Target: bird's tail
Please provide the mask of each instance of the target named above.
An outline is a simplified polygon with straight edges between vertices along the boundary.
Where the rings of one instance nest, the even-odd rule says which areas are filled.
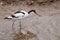
[[[4,19],[12,19],[12,17],[10,15],[9,17],[5,17]]]
[[[3,19],[12,19],[7,17],[6,17]]]

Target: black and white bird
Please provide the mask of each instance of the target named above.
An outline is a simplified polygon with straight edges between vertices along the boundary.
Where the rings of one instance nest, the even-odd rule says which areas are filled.
[[[17,20],[24,18],[30,15],[31,12],[34,12],[36,15],[41,16],[37,14],[35,10],[31,10],[28,12],[27,12],[23,10],[19,11],[13,12],[15,13],[10,15],[10,16],[3,18],[6,19],[17,19],[13,21],[12,28],[14,31],[13,25],[14,27],[14,22]],[[21,31],[21,20],[20,22],[20,33]]]
[[[10,15],[10,16],[3,18],[6,19],[19,19],[29,16],[31,12],[34,12],[36,15],[41,16],[37,14],[35,10],[31,10],[28,12],[21,10],[22,11],[17,11],[13,14]]]

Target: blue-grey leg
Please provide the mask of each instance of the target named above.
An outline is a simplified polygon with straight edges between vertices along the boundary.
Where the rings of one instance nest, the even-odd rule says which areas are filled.
[[[21,23],[21,19],[19,23],[20,24],[19,27],[20,25],[19,33],[21,33],[22,26]]]
[[[14,35],[15,33],[15,31],[14,24],[16,20],[13,20],[12,29]]]

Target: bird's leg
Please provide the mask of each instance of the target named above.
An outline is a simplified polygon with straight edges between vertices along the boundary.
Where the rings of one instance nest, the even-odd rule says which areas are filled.
[[[16,20],[13,20],[12,29],[14,35],[15,33],[15,31],[14,24]]]
[[[20,19],[19,25],[20,23],[19,27],[20,26],[19,32],[21,35],[21,28],[22,30],[21,21]]]

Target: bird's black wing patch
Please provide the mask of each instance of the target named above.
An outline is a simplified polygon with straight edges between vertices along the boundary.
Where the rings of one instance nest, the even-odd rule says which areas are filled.
[[[11,17],[15,18],[19,18],[13,15],[11,15]]]
[[[11,15],[11,17],[16,17],[13,15]]]
[[[25,13],[23,12],[19,12],[21,13],[25,15]]]
[[[23,12],[18,11],[13,14],[21,13],[25,15],[25,13]]]
[[[21,13],[20,12],[20,11],[18,11],[13,14]]]

